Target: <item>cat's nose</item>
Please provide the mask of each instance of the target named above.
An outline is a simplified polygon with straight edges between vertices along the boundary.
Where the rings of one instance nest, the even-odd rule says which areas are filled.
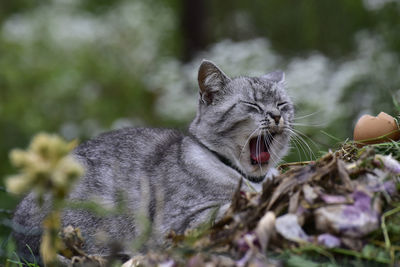
[[[280,118],[281,120],[281,115],[273,115],[271,116],[277,125],[278,123],[279,125]]]

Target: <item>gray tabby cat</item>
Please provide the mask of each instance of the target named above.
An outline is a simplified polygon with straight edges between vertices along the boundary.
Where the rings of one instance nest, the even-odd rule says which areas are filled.
[[[85,167],[86,173],[69,196],[70,200],[79,201],[94,200],[103,207],[114,208],[119,205],[125,207],[124,213],[100,217],[84,209],[65,210],[61,219],[64,226],[70,225],[80,228],[85,240],[85,251],[90,254],[105,255],[109,253],[109,245],[101,236],[123,244],[123,253],[129,254],[134,239],[140,234],[141,226],[138,219],[138,214],[147,214],[153,226],[153,237],[160,244],[164,235],[172,229],[179,233],[206,220],[215,208],[219,207],[219,217],[227,210],[232,196],[242,177],[249,182],[243,184],[243,190],[250,190],[248,184],[258,189],[273,168],[287,152],[294,112],[293,104],[284,90],[284,74],[278,71],[259,77],[247,77],[229,78],[212,62],[204,60],[199,68],[198,77],[200,95],[197,115],[190,125],[188,135],[175,130],[142,128],[129,128],[108,132],[82,144],[74,151],[74,155]],[[40,209],[35,203],[35,197],[32,192],[18,205],[14,218],[15,227],[28,230],[14,233],[20,255],[29,259],[26,243],[38,256],[41,231],[40,226],[50,207],[52,201],[45,201],[45,205]]]

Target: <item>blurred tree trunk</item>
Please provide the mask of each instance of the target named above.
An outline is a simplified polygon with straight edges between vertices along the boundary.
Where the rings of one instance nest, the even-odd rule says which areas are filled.
[[[196,52],[205,48],[207,44],[206,23],[206,7],[207,5],[206,0],[182,0],[182,21],[183,43],[184,44],[183,49],[183,60],[186,61],[190,60]]]

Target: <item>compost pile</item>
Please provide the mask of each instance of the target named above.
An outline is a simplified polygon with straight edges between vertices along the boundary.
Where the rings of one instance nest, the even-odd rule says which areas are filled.
[[[397,226],[400,219],[397,215],[400,209],[397,187],[400,171],[400,164],[397,160],[400,152],[398,143],[391,142],[360,148],[355,143],[347,143],[335,152],[329,152],[316,161],[304,163],[281,165],[281,175],[264,183],[261,193],[249,193],[240,190],[241,183],[232,200],[231,207],[221,219],[214,223],[207,223],[182,235],[178,235],[173,232],[169,235],[170,245],[167,249],[160,250],[137,256],[126,262],[123,266],[280,266],[287,263],[288,258],[313,252],[313,260],[342,265],[341,259],[362,261],[395,265],[398,258],[399,247],[395,245],[400,241],[396,234],[400,231]]]

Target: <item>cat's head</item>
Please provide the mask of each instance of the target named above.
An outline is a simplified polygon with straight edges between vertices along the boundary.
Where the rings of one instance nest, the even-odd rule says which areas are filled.
[[[201,64],[198,74],[198,81],[200,89],[200,96],[197,116],[191,124],[188,131],[207,147],[228,159],[234,165],[249,177],[253,177],[259,179],[264,176],[270,168],[275,166],[288,151],[292,120],[294,115],[294,107],[284,88],[284,73],[279,71],[274,72],[258,77],[244,77],[230,78],[212,62],[204,60]]]

